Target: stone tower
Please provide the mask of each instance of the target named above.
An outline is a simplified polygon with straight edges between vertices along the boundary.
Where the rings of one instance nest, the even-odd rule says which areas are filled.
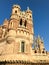
[[[17,46],[19,46],[18,48],[19,48],[19,50],[17,50],[19,52],[31,53],[31,51],[32,50],[31,47],[33,47],[31,45],[33,44],[33,35],[34,35],[33,27],[32,27],[33,26],[33,21],[32,21],[32,11],[28,7],[25,13],[25,11],[21,11],[21,9],[19,5],[15,5],[12,7],[12,14],[11,14],[10,23],[9,23],[10,24],[9,27],[11,30],[8,31],[11,33],[13,32],[14,33],[15,32],[16,34],[15,36],[16,36],[16,44],[17,44]],[[11,31],[11,32],[10,31]],[[9,35],[10,36],[10,35]],[[23,46],[23,47],[22,47]],[[22,49],[23,48],[23,49]]]

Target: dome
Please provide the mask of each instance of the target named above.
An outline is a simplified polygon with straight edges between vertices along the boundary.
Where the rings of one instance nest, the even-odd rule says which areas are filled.
[[[13,5],[13,8],[17,8],[21,9],[19,5]]]

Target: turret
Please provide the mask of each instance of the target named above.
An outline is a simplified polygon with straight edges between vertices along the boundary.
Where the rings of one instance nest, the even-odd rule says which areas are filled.
[[[19,5],[13,5],[12,12],[12,14],[19,14],[20,10],[21,9]]]
[[[20,14],[20,9],[21,9],[19,5],[13,5],[12,9],[11,20],[13,18],[17,19]]]
[[[41,40],[40,36],[38,36],[37,41],[39,48],[39,52],[44,53],[45,53],[44,43],[42,39]]]
[[[28,22],[32,24],[32,11],[31,11],[28,6],[27,10],[26,10],[26,17],[27,17],[27,20],[30,20]],[[31,21],[31,22],[30,22]]]

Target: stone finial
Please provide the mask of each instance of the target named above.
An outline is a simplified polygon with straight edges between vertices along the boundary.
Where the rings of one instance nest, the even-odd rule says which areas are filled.
[[[28,6],[27,9],[28,10],[30,10]]]
[[[37,38],[37,43],[39,44],[41,39],[39,34]]]
[[[32,13],[32,12],[29,7],[27,7],[27,11],[25,12],[31,13]]]

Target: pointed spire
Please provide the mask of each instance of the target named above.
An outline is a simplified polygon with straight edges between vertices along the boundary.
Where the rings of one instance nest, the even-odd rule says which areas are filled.
[[[32,13],[32,12],[28,6],[26,12]]]
[[[41,40],[40,35],[38,35],[38,40]]]
[[[42,42],[44,42],[43,37],[41,39]]]
[[[28,10],[30,10],[28,6],[27,9]]]
[[[37,38],[37,42],[39,45],[39,42],[41,39],[39,34]]]

